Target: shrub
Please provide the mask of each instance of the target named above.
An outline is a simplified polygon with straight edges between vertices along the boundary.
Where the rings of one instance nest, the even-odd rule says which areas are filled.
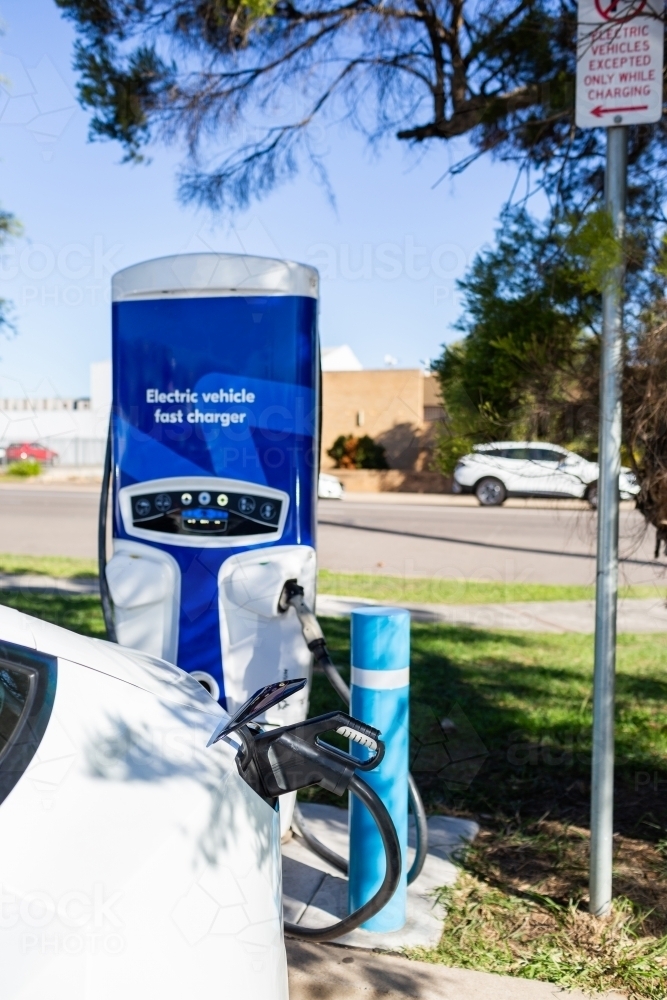
[[[9,475],[21,477],[28,477],[40,475],[41,467],[40,463],[33,459],[27,459],[11,463],[8,468],[7,473]]]
[[[340,435],[327,453],[336,462],[336,468],[347,469],[389,469],[384,448],[367,435],[357,438],[352,435]]]

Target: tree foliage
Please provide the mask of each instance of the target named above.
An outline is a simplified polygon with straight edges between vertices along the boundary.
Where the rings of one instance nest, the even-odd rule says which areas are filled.
[[[347,120],[373,142],[387,135],[415,144],[467,136],[472,152],[455,169],[486,152],[534,167],[553,200],[586,209],[602,190],[602,129],[578,131],[573,124],[576,10],[573,0],[352,0],[95,0],[55,0],[79,32],[75,56],[81,104],[92,110],[91,137],[120,141],[128,159],[139,159],[150,141],[185,139],[190,155],[181,177],[181,196],[216,208],[243,206],[295,172],[306,159],[322,170],[321,129],[333,121]],[[659,213],[667,130],[660,125],[632,128],[629,159],[634,197],[641,200],[649,219]]]
[[[641,334],[629,348],[624,368],[623,389],[623,429],[627,452],[642,489],[636,503],[647,522],[656,528],[656,558],[662,543],[667,556],[667,394],[665,390],[667,383],[667,300],[664,291],[643,314]],[[659,272],[664,281],[664,267]]]
[[[458,283],[463,295],[464,315],[457,325],[465,339],[445,348],[433,367],[440,381],[447,417],[439,443],[440,464],[449,472],[458,457],[476,442],[512,438],[540,438],[569,443],[577,439],[588,452],[595,449],[600,300],[597,276],[619,252],[604,213],[591,214],[582,225],[567,219],[540,224],[523,209],[504,212],[495,245],[477,256],[466,278]]]
[[[641,490],[636,503],[647,523],[656,528],[656,555],[667,548],[667,239],[664,235],[654,254],[633,254],[638,234],[631,230],[624,246],[615,239],[609,218],[602,210],[589,215],[583,222],[569,221],[538,223],[522,210],[505,213],[495,246],[478,255],[466,279],[461,282],[465,312],[458,326],[465,335],[461,342],[445,348],[434,366],[448,413],[439,438],[437,457],[441,470],[451,472],[457,459],[476,443],[502,438],[540,438],[568,445],[593,457],[597,446],[599,399],[599,345],[601,329],[601,291],[610,269],[623,256],[627,262],[627,286],[632,292],[633,308],[626,308],[626,331],[623,364],[623,456],[634,468]]]
[[[188,153],[180,178],[181,198],[219,210],[243,207],[310,162],[324,179],[322,132],[331,123],[346,122],[374,143],[390,136],[417,146],[466,138],[466,147],[455,147],[453,173],[485,154],[514,162],[549,199],[548,221],[539,224],[523,210],[506,213],[495,247],[479,255],[462,286],[465,313],[459,328],[465,339],[445,351],[436,364],[449,414],[449,434],[441,443],[441,460],[447,464],[473,440],[522,433],[569,441],[579,436],[589,449],[594,448],[600,289],[610,262],[621,252],[628,262],[627,345],[637,419],[629,417],[636,466],[651,478],[647,455],[667,455],[659,410],[648,404],[658,390],[650,360],[650,330],[667,341],[667,326],[645,318],[663,302],[656,274],[662,251],[667,171],[667,122],[629,128],[628,237],[620,248],[610,235],[609,223],[601,211],[605,129],[578,130],[574,123],[576,0],[188,0],[55,0],[77,30],[75,58],[81,104],[92,111],[91,137],[120,142],[128,160],[140,160],[153,142],[185,142]],[[662,506],[646,500],[654,524]]]
[[[6,244],[11,238],[19,235],[22,231],[22,226],[13,214],[0,208],[0,247]],[[15,330],[13,318],[13,311],[11,303],[4,299],[0,298],[0,330],[5,334],[9,334]]]

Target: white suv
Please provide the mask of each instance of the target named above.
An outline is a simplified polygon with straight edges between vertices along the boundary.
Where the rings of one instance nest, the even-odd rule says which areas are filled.
[[[498,442],[475,446],[473,452],[460,459],[454,471],[453,492],[458,493],[475,493],[480,504],[487,506],[501,505],[508,496],[534,496],[561,497],[586,499],[592,507],[597,507],[598,464],[591,462],[559,446],[541,442]],[[619,483],[621,499],[629,499],[639,494],[639,487],[631,470],[623,467]]]

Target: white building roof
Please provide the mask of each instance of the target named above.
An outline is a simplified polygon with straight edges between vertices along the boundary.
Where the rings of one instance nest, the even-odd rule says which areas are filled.
[[[349,345],[342,345],[333,347],[323,347],[321,351],[321,362],[322,370],[326,372],[341,371],[359,371],[363,370],[363,366],[354,353]]]

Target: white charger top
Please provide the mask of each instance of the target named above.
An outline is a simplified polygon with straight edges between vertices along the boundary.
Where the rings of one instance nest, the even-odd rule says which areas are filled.
[[[261,295],[288,295],[318,298],[319,276],[315,268],[289,261],[254,256],[220,253],[194,253],[162,257],[136,264],[117,272],[112,279],[112,301],[146,299]]]

